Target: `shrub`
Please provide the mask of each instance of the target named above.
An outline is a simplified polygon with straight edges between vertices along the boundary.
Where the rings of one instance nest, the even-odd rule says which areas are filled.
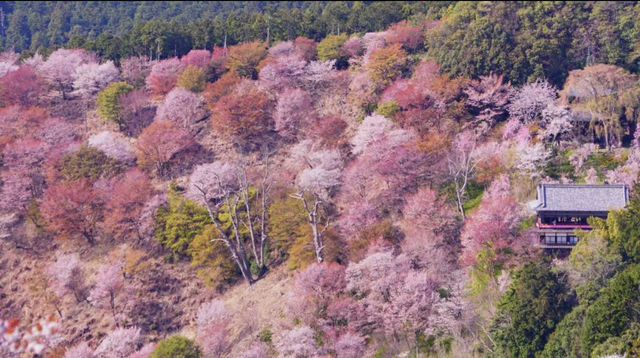
[[[176,335],[168,338],[160,342],[153,351],[150,358],[201,358],[201,353],[199,348],[193,341],[181,336]]]
[[[111,177],[121,172],[125,167],[116,160],[107,156],[103,151],[87,146],[83,146],[76,152],[63,157],[59,165],[60,172],[65,179],[70,180],[77,180],[82,178],[86,178],[94,181],[102,177]]]

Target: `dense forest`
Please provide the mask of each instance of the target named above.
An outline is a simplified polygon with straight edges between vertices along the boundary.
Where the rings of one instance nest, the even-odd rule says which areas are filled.
[[[640,5],[633,2],[407,2],[0,2],[0,311],[0,356],[68,358],[468,357],[595,358],[640,356],[640,133],[637,126],[640,115]],[[601,218],[588,218],[590,230],[575,230],[580,241],[569,251],[541,250],[532,203],[538,183],[625,184],[631,192],[628,205]]]

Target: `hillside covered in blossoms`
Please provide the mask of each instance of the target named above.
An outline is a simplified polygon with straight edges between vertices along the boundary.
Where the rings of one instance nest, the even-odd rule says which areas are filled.
[[[640,4],[605,2],[562,3],[442,2],[436,4],[364,2],[232,4],[149,5],[65,2],[60,5],[8,2],[0,7],[0,194],[0,356],[69,358],[324,357],[636,357],[640,355],[640,195],[636,183],[640,170],[640,56]],[[588,218],[589,229],[575,232],[580,241],[564,253],[540,248],[534,202],[539,183],[625,185],[629,190],[628,205],[603,219]],[[91,12],[105,10],[101,21],[91,22]],[[29,13],[30,8],[45,15],[39,23]]]

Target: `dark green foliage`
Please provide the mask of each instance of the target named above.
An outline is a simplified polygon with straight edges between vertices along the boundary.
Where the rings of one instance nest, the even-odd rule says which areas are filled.
[[[579,358],[587,356],[579,338],[582,330],[586,305],[580,305],[577,306],[558,323],[554,332],[549,336],[548,341],[543,350],[538,356],[540,358],[555,358],[559,357],[572,358]]]
[[[543,170],[544,175],[557,180],[564,176],[570,179],[574,180],[575,178],[573,165],[570,162],[568,158],[568,151],[559,152],[557,147],[553,147],[552,155],[550,159]]]
[[[200,358],[201,354],[200,350],[196,343],[184,337],[176,335],[168,338],[158,343],[158,344],[150,356],[152,358]]]
[[[141,1],[121,2],[82,2],[78,1],[60,2],[20,2],[8,1],[0,4],[5,14],[5,26],[0,29],[0,48],[14,48],[19,51],[56,47],[83,47],[95,51],[104,58],[115,60],[132,55],[144,55],[156,58],[163,58],[183,55],[193,48],[210,48],[226,44],[231,45],[256,40],[265,41],[268,30],[270,41],[294,40],[299,35],[319,40],[330,34],[365,32],[383,30],[391,24],[408,18],[413,14],[428,12],[436,16],[446,2],[434,4],[407,1],[389,2],[376,1],[372,2],[252,2],[246,1],[224,2],[219,1],[205,2],[145,2]]]
[[[573,297],[567,283],[567,278],[564,274],[551,271],[549,259],[538,259],[524,265],[520,270],[515,273],[513,282],[498,304],[498,311],[492,326],[492,333],[497,357],[534,357],[536,352],[541,351],[546,343],[548,337],[553,331],[556,325],[571,308]]]
[[[59,164],[59,170],[64,179],[69,180],[77,180],[82,178],[86,178],[94,181],[101,178],[110,178],[124,170],[125,166],[116,160],[109,157],[100,150],[86,146],[82,146],[77,152],[65,155],[61,160]]]
[[[636,264],[627,268],[626,270],[613,277],[609,282],[608,286],[604,288],[596,301],[588,307],[585,313],[583,331],[581,337],[581,342],[584,347],[586,352],[590,352],[594,346],[607,340],[608,338],[617,336],[623,333],[630,326],[631,322],[637,322],[640,318],[640,297],[638,293],[638,288],[640,284],[640,265]]]
[[[438,62],[444,70],[455,75],[475,77],[493,72],[504,74],[507,80],[515,84],[521,84],[536,78],[547,78],[557,86],[561,86],[570,70],[581,68],[593,63],[607,63],[619,65],[633,71],[637,70],[639,41],[634,38],[640,27],[637,14],[638,8],[634,3],[596,2],[459,2],[445,11],[442,16],[445,26],[439,26],[425,36],[428,54]]]

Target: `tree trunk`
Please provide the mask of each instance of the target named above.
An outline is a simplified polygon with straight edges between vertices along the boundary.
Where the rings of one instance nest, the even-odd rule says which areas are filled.
[[[236,264],[240,270],[243,277],[248,284],[251,285],[255,282],[252,276],[246,255],[242,246],[236,248],[236,245],[223,230],[221,224],[218,219],[208,202],[207,201],[206,207],[210,217],[212,219],[213,223],[221,238],[220,240],[223,241],[228,248]],[[206,203],[206,196],[205,201]]]

